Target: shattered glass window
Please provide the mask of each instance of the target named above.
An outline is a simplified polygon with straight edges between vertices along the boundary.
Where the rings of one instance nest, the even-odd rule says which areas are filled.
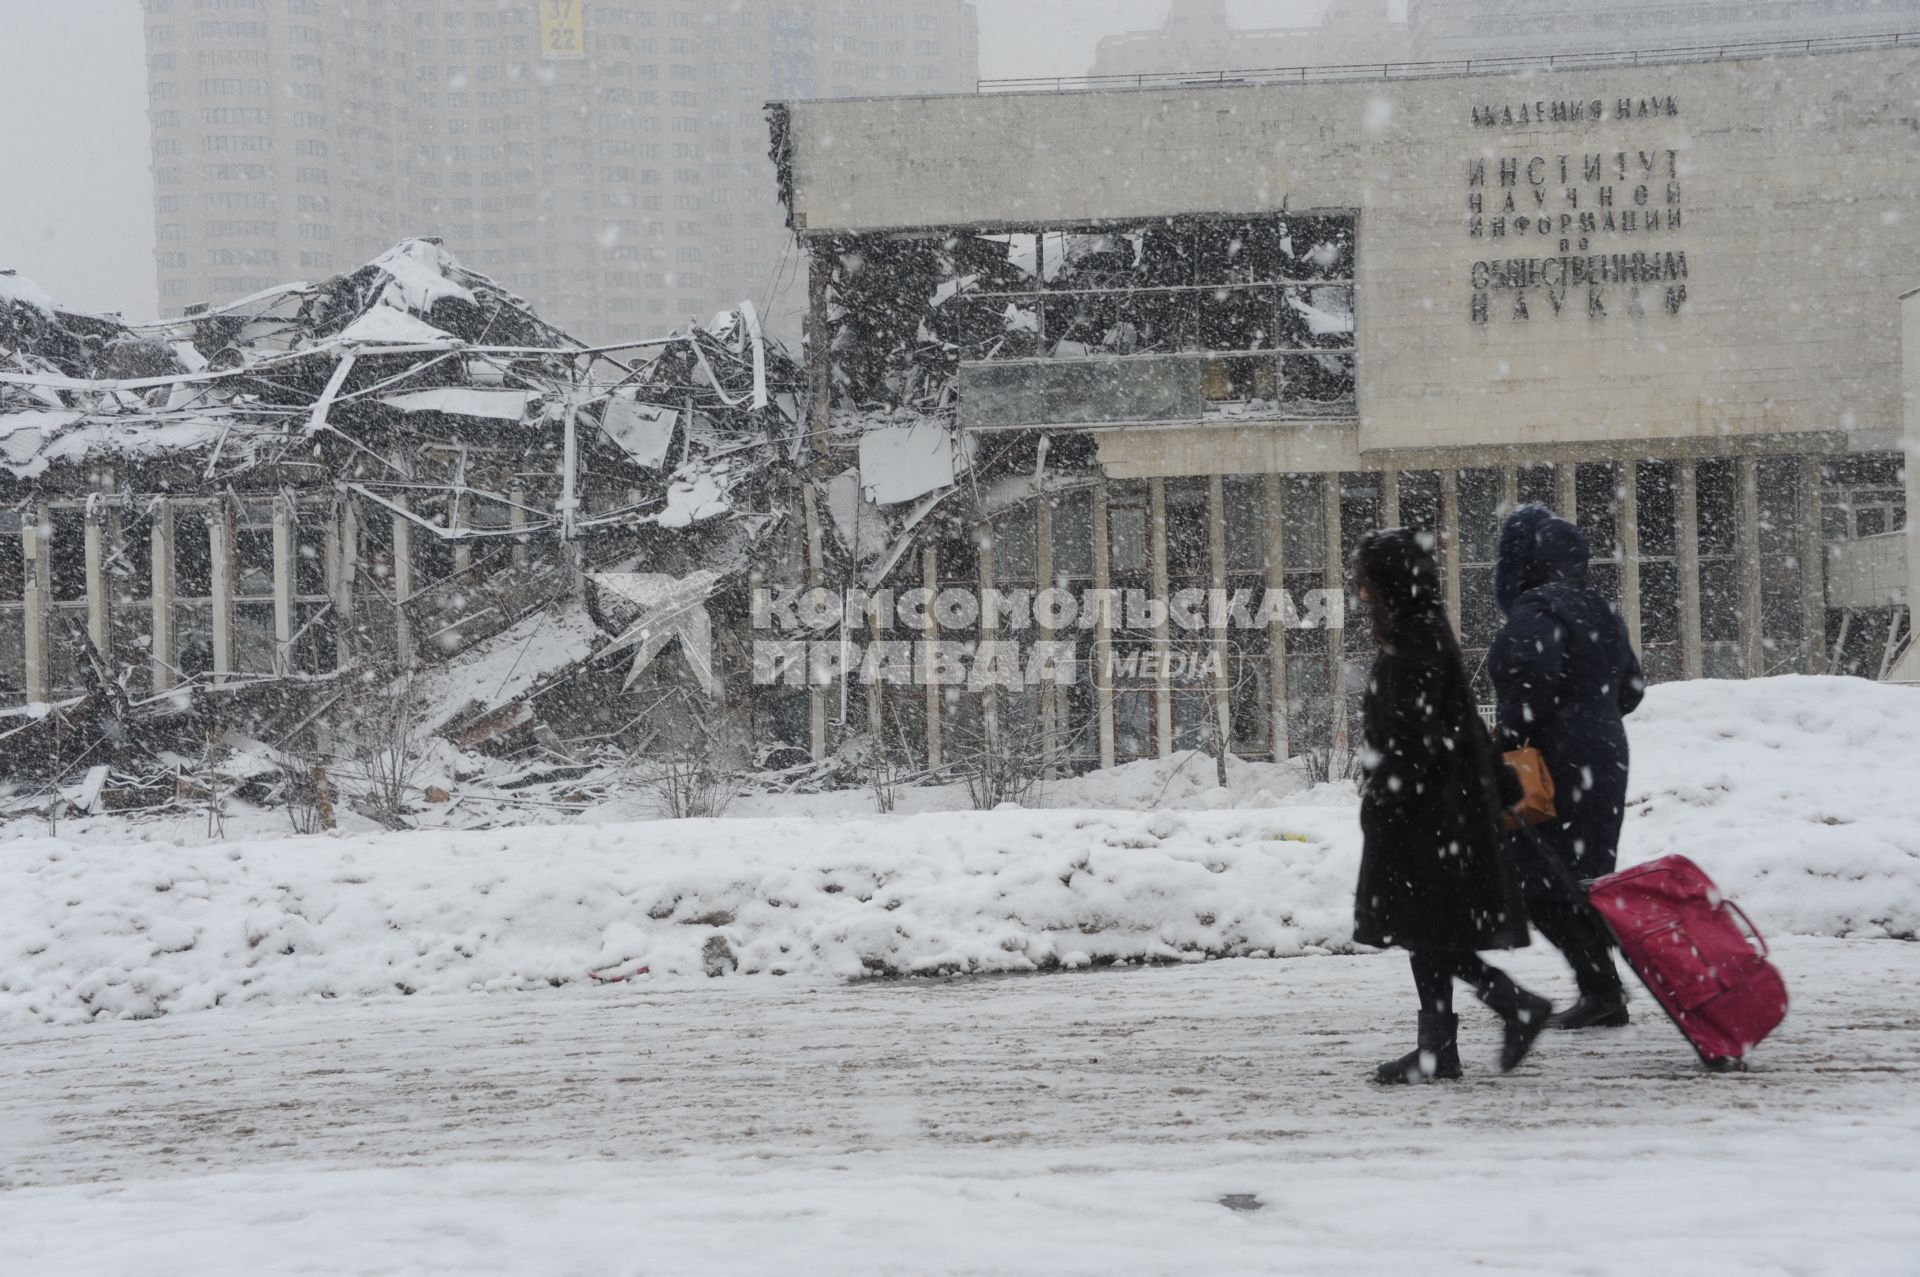
[[[1030,504],[1023,504],[995,516],[993,524],[994,574],[996,585],[1030,585],[1035,580],[1035,528],[1034,507]]]
[[[1799,460],[1791,457],[1765,457],[1756,462],[1757,473],[1761,602],[1760,632],[1765,674],[1800,672],[1805,664],[1805,611],[1799,537],[1802,495]]]
[[[1555,489],[1555,471],[1553,465],[1540,464],[1518,466],[1516,478],[1516,500],[1518,505],[1541,505],[1551,508],[1556,500]]]
[[[1337,415],[1351,412],[1354,389],[1353,217],[1340,214],[1263,218],[1186,218],[984,233],[968,230],[910,236],[874,235],[842,243],[833,256],[828,310],[836,401],[845,406],[945,408],[961,368],[1018,361],[1037,364],[1025,371],[980,371],[962,376],[962,406],[978,407],[980,425],[1195,418],[1207,415]],[[1098,376],[1045,365],[1091,359],[1102,363]]]
[[[24,567],[22,530],[23,518],[19,510],[0,509],[0,704],[19,703],[25,695]]]
[[[1228,653],[1225,671],[1233,752],[1244,757],[1271,755],[1271,637],[1266,626],[1229,623],[1227,630]],[[1222,484],[1226,560],[1225,583],[1230,599],[1243,595],[1253,601],[1265,597],[1269,540],[1267,524],[1267,482],[1264,475],[1228,476]]]
[[[1677,505],[1674,465],[1670,461],[1648,460],[1636,464],[1637,501],[1636,514],[1640,557],[1641,657],[1644,673],[1651,683],[1681,679],[1685,668],[1681,642],[1681,586],[1677,552]]]
[[[84,601],[87,595],[86,546],[86,516],[83,507],[62,505],[49,508],[47,526],[50,532],[49,575],[50,597],[55,603]]]
[[[1614,463],[1578,464],[1575,474],[1577,522],[1589,539],[1591,553],[1588,580],[1593,588],[1618,608],[1620,578],[1619,569],[1620,543],[1618,526],[1620,471]]]
[[[209,519],[218,515],[216,509],[206,506],[182,506],[175,509],[173,524],[174,576],[174,599],[173,614],[175,669],[177,678],[187,679],[211,674],[214,667],[213,563]]]
[[[1470,672],[1482,666],[1485,653],[1502,622],[1493,591],[1493,571],[1501,519],[1501,472],[1493,469],[1467,469],[1458,472],[1460,615],[1459,622],[1463,652]],[[1484,701],[1490,699],[1490,687],[1477,685],[1476,693]]]
[[[1728,459],[1701,460],[1696,466],[1701,622],[1704,674],[1710,678],[1741,678],[1743,670],[1739,647],[1742,606],[1738,567],[1738,480],[1735,463]]]
[[[1093,573],[1092,541],[1093,537],[1092,494],[1088,489],[1079,489],[1051,497],[1051,553],[1054,576],[1059,583],[1090,580]]]
[[[1407,470],[1399,473],[1399,525],[1413,530],[1435,533],[1440,523],[1441,481],[1438,471]],[[1436,544],[1434,548],[1437,557],[1443,558],[1446,548]]]
[[[240,501],[233,514],[233,547],[232,662],[235,673],[268,676],[274,672],[274,657],[277,644],[274,607],[275,565],[272,501]]]

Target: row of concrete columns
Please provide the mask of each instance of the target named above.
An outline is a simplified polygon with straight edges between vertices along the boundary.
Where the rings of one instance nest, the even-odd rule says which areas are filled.
[[[234,679],[234,509],[226,502],[155,500],[149,516],[149,587],[141,605],[148,613],[150,690],[159,694],[180,685],[176,558],[178,516],[190,507],[207,520],[210,567],[212,679],[217,685]],[[44,502],[26,510],[21,535],[23,561],[24,667],[21,678],[29,701],[48,701],[57,690],[53,685],[52,645],[61,640],[51,631],[52,523]],[[114,590],[106,566],[122,546],[119,509],[111,503],[96,500],[86,511],[84,523],[87,634],[95,649],[112,663]],[[352,661],[350,623],[355,613],[360,534],[364,517],[357,502],[336,502],[328,516],[325,549],[326,596],[334,611],[339,663]],[[296,604],[297,510],[285,496],[271,498],[273,561],[273,676],[290,675],[298,617]],[[372,517],[390,519],[392,528],[395,661],[404,669],[415,657],[407,604],[417,592],[412,554],[418,529],[407,516],[407,497],[398,495]],[[471,568],[471,548],[456,542],[455,571]],[[509,514],[509,528],[526,526],[524,504],[516,500]],[[515,563],[525,562],[526,547],[515,545]]]
[[[1683,457],[1673,461],[1682,676],[1703,676],[1697,462]],[[1742,668],[1748,676],[1762,674],[1767,666],[1762,631],[1758,458],[1738,457],[1737,550]],[[1825,605],[1818,457],[1799,457],[1798,547],[1803,612],[1804,668],[1817,673],[1824,667]],[[1641,594],[1638,469],[1631,461],[1622,461],[1616,499],[1621,611],[1635,648],[1640,647],[1645,619]],[[1462,594],[1459,469],[1439,468],[1438,528],[1445,604],[1459,626]],[[1110,616],[1098,615],[1093,633],[1094,721],[1101,767],[1117,762],[1115,692],[1111,678],[1114,637]],[[1288,632],[1277,622],[1269,632],[1272,749],[1283,758],[1308,744],[1293,739],[1288,702]],[[1159,756],[1171,755],[1174,745],[1173,686],[1167,671],[1172,635],[1164,614],[1150,635],[1155,667],[1153,744]],[[1265,475],[1267,589],[1285,589],[1286,521],[1284,476]],[[1150,586],[1158,598],[1168,597],[1166,481],[1147,480]],[[1344,585],[1347,568],[1341,536],[1341,474],[1323,475],[1324,576],[1329,587]],[[1112,587],[1107,482],[1101,478],[1092,487],[1092,590],[1107,591]],[[1334,635],[1327,650],[1331,744],[1343,752],[1349,740],[1344,643]],[[1224,482],[1218,474],[1208,478],[1210,584],[1226,588]],[[1211,639],[1222,677],[1213,691],[1213,710],[1222,740],[1233,740],[1227,632],[1216,628]],[[930,684],[916,693],[924,697],[926,758],[933,767],[945,762],[943,687]],[[1041,500],[1035,506],[1036,579],[1046,583],[1053,577],[1051,507]],[[1400,472],[1371,472],[1379,483],[1381,524],[1389,527],[1401,522]],[[1579,520],[1574,464],[1554,466],[1555,508],[1564,517]],[[823,758],[828,748],[827,687],[812,692],[813,752]],[[1039,710],[1046,740],[1056,739],[1065,711],[1053,688],[1043,688]],[[823,580],[818,521],[810,499],[806,502],[810,585]],[[930,590],[940,587],[938,551],[930,542],[917,557],[921,583]],[[981,533],[980,588],[995,587],[991,526]],[[1502,515],[1518,501],[1518,467],[1499,467]],[[991,749],[998,722],[997,696],[983,692],[983,728]],[[880,737],[884,688],[868,688],[869,729]],[[926,631],[924,643],[938,642],[937,626]]]

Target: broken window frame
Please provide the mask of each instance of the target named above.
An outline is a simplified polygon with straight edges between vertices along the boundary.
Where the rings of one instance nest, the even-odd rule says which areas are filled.
[[[279,667],[277,609],[282,569],[277,554],[275,520],[276,497],[246,496],[232,502],[227,513],[232,528],[231,553],[232,564],[228,578],[231,597],[225,612],[231,619],[230,656],[231,673],[250,678],[272,677]],[[262,548],[264,557],[251,562]]]
[[[836,406],[949,404],[949,392],[928,393],[927,374],[942,384],[970,365],[1171,359],[1197,365],[1190,375],[1202,415],[1239,412],[1264,404],[1279,417],[1349,416],[1357,410],[1356,209],[1263,215],[1213,214],[1052,224],[995,224],[880,233],[828,242],[820,269],[831,272],[826,318]],[[1130,241],[1133,261],[1065,271],[1057,264],[1076,240]],[[1215,230],[1266,243],[1237,267],[1231,250],[1209,271],[1200,247]],[[1345,326],[1315,333],[1316,293],[1341,289]],[[1292,228],[1305,226],[1327,237],[1303,256],[1292,256]],[[1245,314],[1223,316],[1219,309],[1244,296],[1257,299]],[[1078,268],[1111,248],[1076,259]]]
[[[1357,355],[1357,316],[1342,339],[1315,341],[1308,313],[1317,310],[1310,295],[1320,289],[1346,289],[1347,315],[1356,316],[1354,257],[1358,216],[1350,213],[1316,213],[1295,220],[1340,221],[1351,227],[1349,247],[1340,254],[1346,269],[1325,273],[1284,271],[1285,258],[1276,251],[1269,269],[1244,274],[1222,269],[1209,279],[1199,279],[1197,243],[1206,230],[1217,227],[1272,228],[1277,246],[1288,238],[1289,215],[1258,218],[1221,214],[1135,221],[1107,221],[978,233],[977,238],[1008,241],[1011,260],[1016,239],[1031,240],[1040,250],[1037,269],[1047,276],[1027,290],[958,288],[950,304],[1015,307],[1034,318],[1033,354],[990,352],[986,362],[1167,358],[1204,360],[1203,393],[1210,403],[1283,401],[1279,371],[1294,359]],[[1083,288],[1057,283],[1044,246],[1077,238],[1138,239],[1134,269],[1155,278],[1184,273],[1189,277],[1178,282]],[[1110,300],[1121,325],[1140,306],[1161,299],[1178,307],[1165,322],[1168,334],[1148,349],[1116,349],[1113,327],[1096,343],[1074,343],[1082,349],[1063,354],[1060,347],[1075,336],[1074,319],[1061,326],[1061,303],[1069,298]],[[1267,326],[1253,325],[1245,341],[1207,341],[1208,299],[1218,304],[1239,296],[1259,296]],[[1149,270],[1144,260],[1146,236],[1159,227],[1190,247],[1170,265]],[[1274,392],[1270,397],[1257,394],[1264,384]]]

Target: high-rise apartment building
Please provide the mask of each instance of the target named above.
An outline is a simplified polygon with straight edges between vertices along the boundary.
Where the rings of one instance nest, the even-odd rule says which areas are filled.
[[[749,297],[764,303],[774,285],[787,237],[768,152],[763,104],[772,99],[971,91],[978,75],[975,9],[961,0],[211,0],[145,0],[159,289],[163,312],[232,299],[285,280],[323,276],[361,263],[406,234],[440,235],[462,259],[525,295],[544,314],[588,339],[683,323]]]

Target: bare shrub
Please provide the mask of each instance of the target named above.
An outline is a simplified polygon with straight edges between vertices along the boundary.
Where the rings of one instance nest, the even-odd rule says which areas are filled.
[[[952,770],[963,780],[975,810],[990,810],[1006,802],[1028,807],[1036,800],[1049,769],[1057,767],[1063,755],[1063,743],[1056,734],[1049,735],[1032,696],[1012,695],[999,699],[997,728],[989,734],[982,719],[953,723],[948,731],[947,759]]]
[[[709,818],[722,816],[744,789],[739,752],[726,726],[726,717],[719,707],[696,690],[676,691],[659,704],[654,720],[655,733],[645,756],[634,761],[632,774],[634,783],[651,797],[657,814],[670,819]]]
[[[428,735],[423,723],[424,708],[415,678],[411,673],[388,677],[369,673],[351,702],[342,729],[346,760],[360,787],[354,806],[365,815],[392,829],[409,828],[412,811],[411,797],[419,771],[425,760]]]

